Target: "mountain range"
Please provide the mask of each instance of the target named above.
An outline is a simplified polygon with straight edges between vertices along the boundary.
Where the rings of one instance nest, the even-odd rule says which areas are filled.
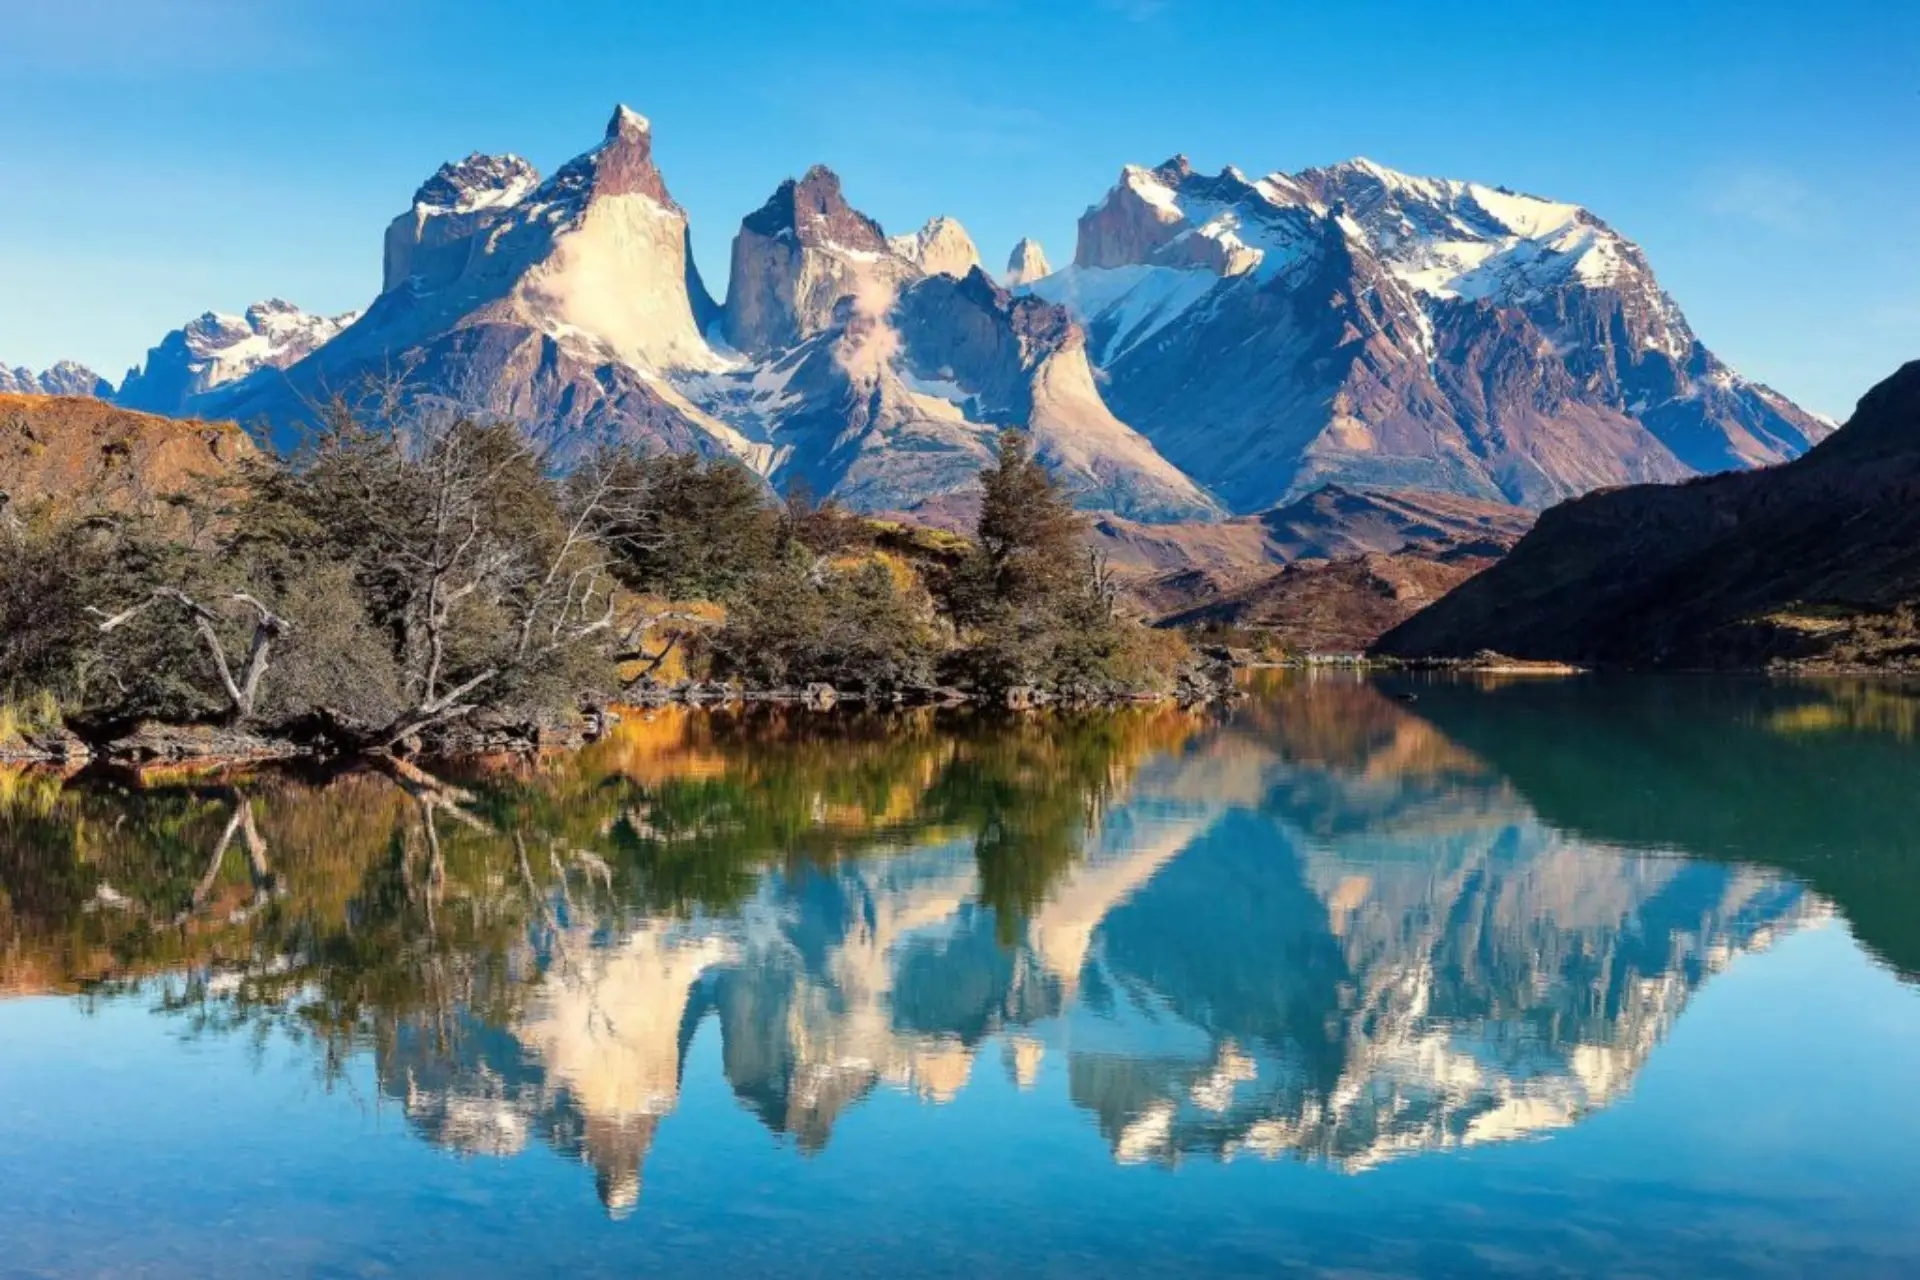
[[[710,293],[689,251],[690,222],[654,161],[651,123],[621,106],[597,145],[545,177],[517,155],[476,155],[440,166],[384,232],[382,291],[361,311],[328,319],[270,300],[237,317],[208,313],[163,338],[115,390],[78,365],[0,374],[0,389],[108,394],[128,406],[170,414],[266,421],[284,443],[322,400],[398,376],[416,397],[512,416],[562,464],[610,441],[738,458],[779,489],[800,481],[857,509],[906,510],[968,492],[1000,429],[1019,426],[1083,506],[1147,522],[1204,520],[1262,511],[1327,486],[1433,492],[1536,509],[1599,487],[1753,467],[1797,457],[1832,426],[1732,371],[1698,340],[1636,246],[1582,207],[1467,182],[1410,177],[1362,159],[1291,174],[1199,173],[1181,156],[1151,169],[1132,165],[1081,218],[1072,263],[1055,271],[1038,242],[1021,240],[996,279],[963,226],[945,216],[893,237],[849,202],[835,173],[819,165],[784,183],[737,228],[724,297]]]

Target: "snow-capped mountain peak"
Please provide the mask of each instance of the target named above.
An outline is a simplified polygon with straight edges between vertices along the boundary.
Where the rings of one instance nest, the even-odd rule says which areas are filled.
[[[1276,174],[1268,179],[1272,197],[1326,213],[1338,206],[1367,245],[1407,285],[1431,296],[1521,301],[1571,281],[1591,287],[1614,287],[1651,274],[1639,249],[1580,206],[1472,182],[1414,177],[1362,158],[1294,175]]]
[[[143,366],[130,370],[115,399],[127,407],[162,413],[182,413],[191,399],[250,377],[262,369],[286,369],[323,345],[359,318],[356,311],[330,317],[311,314],[288,302],[275,298],[254,303],[240,316],[208,311],[168,334],[150,351]]]
[[[1826,433],[1823,425],[1730,371],[1698,342],[1637,246],[1579,205],[1461,180],[1415,177],[1365,159],[1253,180],[1231,166],[1210,177],[1179,156],[1158,166],[1127,166],[1105,197],[1081,217],[1074,265],[1026,287],[1070,308],[1086,327],[1107,400],[1169,458],[1243,511],[1276,502],[1327,480],[1387,487],[1418,486],[1539,506],[1604,484],[1663,479],[1790,458]],[[1268,463],[1250,462],[1256,449],[1272,450]]]
[[[39,395],[79,396],[105,398],[111,394],[111,384],[87,366],[71,360],[63,360],[38,373],[26,367],[10,368],[0,361],[0,393]]]
[[[1009,257],[1004,283],[1010,288],[1017,288],[1031,284],[1052,273],[1052,268],[1039,241],[1029,237],[1020,240],[1014,247]]]
[[[593,146],[544,179],[516,155],[473,155],[438,168],[387,230],[384,290],[349,328],[269,302],[241,317],[206,315],[174,334],[174,382],[157,359],[124,390],[197,413],[295,422],[312,400],[403,365],[424,391],[518,419],[562,461],[611,439],[739,457],[776,485],[798,478],[851,504],[890,510],[966,490],[1001,428],[1021,425],[1086,502],[1156,519],[1259,509],[1328,483],[1430,490],[1539,506],[1602,485],[1661,479],[1788,458],[1828,430],[1784,400],[1741,379],[1696,341],[1636,246],[1578,205],[1470,182],[1410,176],[1363,158],[1297,173],[1198,172],[1186,156],[1126,169],[1081,219],[1072,266],[1053,272],[1033,241],[1015,247],[1002,290],[981,270],[971,237],[949,217],[890,240],[821,164],[785,182],[738,224],[724,309],[707,295],[689,251],[689,223],[654,162],[651,122],[622,105]],[[294,359],[284,378],[252,376]]]
[[[652,156],[652,128],[649,119],[625,105],[617,105],[609,121],[602,144],[562,166],[537,194],[547,200],[571,196],[582,200],[623,195],[644,195],[677,213],[680,207],[673,201]]]
[[[435,215],[471,213],[482,209],[507,207],[516,204],[539,186],[540,174],[530,163],[515,154],[490,155],[474,152],[461,161],[444,163],[415,193],[413,204],[416,209]]]
[[[1219,277],[1257,272],[1264,279],[1296,260],[1310,236],[1306,211],[1277,204],[1231,167],[1214,176],[1198,174],[1183,154],[1151,169],[1127,165],[1114,189],[1081,217],[1075,267],[1103,269],[1140,266],[1207,271]]]

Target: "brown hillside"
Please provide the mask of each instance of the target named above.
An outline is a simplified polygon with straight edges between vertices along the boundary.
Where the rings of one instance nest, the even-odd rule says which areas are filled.
[[[1094,523],[1096,539],[1118,571],[1146,576],[1197,568],[1228,577],[1269,572],[1275,566],[1313,559],[1337,560],[1372,553],[1396,553],[1418,544],[1453,545],[1484,543],[1491,554],[1516,542],[1531,526],[1535,513],[1518,507],[1443,494],[1414,491],[1364,490],[1328,485],[1293,502],[1259,514],[1218,522],[1147,524],[1104,515]]]
[[[94,398],[0,394],[0,511],[23,511],[50,502],[61,512],[126,509],[146,500],[181,493],[203,478],[232,474],[240,462],[259,451],[236,424],[172,419],[123,409]]]
[[[1373,553],[1329,562],[1315,561],[1290,565],[1252,585],[1219,594],[1187,610],[1165,617],[1158,625],[1172,627],[1229,626],[1264,632],[1277,647],[1290,653],[1361,653],[1382,635],[1496,562],[1497,554],[1473,554],[1471,550],[1433,554],[1423,549],[1394,554]]]

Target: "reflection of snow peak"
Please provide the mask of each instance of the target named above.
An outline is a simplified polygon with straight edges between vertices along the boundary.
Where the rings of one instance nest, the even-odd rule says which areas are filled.
[[[565,1087],[577,1103],[591,1115],[618,1117],[665,1114],[673,1109],[679,1093],[679,1036],[692,988],[703,971],[729,954],[727,945],[717,938],[679,935],[672,926],[651,925],[633,933],[616,948],[570,947],[565,961],[547,972],[515,1034],[542,1063],[552,1081]]]
[[[883,1084],[938,1105],[966,1088],[984,1042],[998,1035],[1007,1075],[1024,1091],[1063,1079],[1071,1102],[1091,1113],[1119,1163],[1172,1163],[1189,1154],[1293,1156],[1356,1172],[1409,1153],[1512,1140],[1567,1127],[1624,1094],[1702,981],[1829,908],[1787,881],[1748,869],[1583,845],[1541,824],[1506,785],[1460,754],[1402,734],[1374,734],[1365,768],[1242,743],[1251,776],[1226,786],[1218,753],[1198,750],[1149,762],[1085,837],[1082,855],[1033,910],[1010,947],[982,894],[973,845],[965,838],[829,866],[772,870],[732,918],[643,924],[612,936],[583,925],[560,930],[527,959],[536,974],[509,1038],[517,1051],[446,1069],[402,1044],[382,1068],[390,1095],[403,1085],[409,1119],[438,1142],[466,1153],[512,1154],[535,1133],[588,1160],[611,1213],[631,1210],[658,1125],[679,1103],[684,1049],[701,1019],[716,1014],[726,1081],[755,1115],[809,1152],[824,1146],[840,1114]]]

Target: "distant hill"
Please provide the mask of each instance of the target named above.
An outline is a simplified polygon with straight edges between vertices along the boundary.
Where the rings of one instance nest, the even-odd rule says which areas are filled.
[[[1531,525],[1535,513],[1515,506],[1430,492],[1357,489],[1328,484],[1302,498],[1258,514],[1223,521],[1150,524],[1113,517],[1099,518],[1093,526],[1098,543],[1118,571],[1143,576],[1196,569],[1228,575],[1258,574],[1270,568],[1306,560],[1333,560],[1373,553],[1394,553],[1416,544],[1455,545],[1485,543],[1487,554],[1497,554],[1515,543]]]
[[[1741,667],[1776,663],[1920,669],[1920,360],[1870,390],[1847,425],[1800,459],[1767,470],[1719,475],[1678,485],[1644,485],[1588,495],[1548,510],[1506,560],[1382,638],[1380,652],[1401,657],[1461,656],[1489,647],[1519,657],[1626,666]]]
[[[1251,585],[1228,591],[1161,619],[1159,625],[1173,627],[1229,626],[1261,630],[1277,648],[1296,653],[1361,653],[1373,645],[1381,635],[1493,564],[1498,555],[1424,549],[1396,554],[1373,553],[1331,562],[1319,561],[1290,565]]]
[[[1430,492],[1371,491],[1328,485],[1293,502],[1257,515],[1210,523],[1146,524],[1110,516],[1095,521],[1094,534],[1139,611],[1167,626],[1231,625],[1261,629],[1285,649],[1334,653],[1365,649],[1383,633],[1501,557],[1525,533],[1535,515],[1523,508]]]

